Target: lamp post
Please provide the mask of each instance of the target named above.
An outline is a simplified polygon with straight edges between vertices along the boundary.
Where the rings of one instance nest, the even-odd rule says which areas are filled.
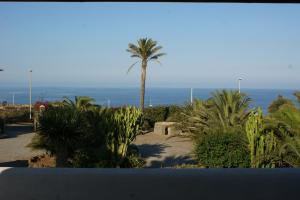
[[[32,118],[32,70],[29,70],[29,106],[30,116],[29,116],[31,120]]]
[[[191,88],[190,95],[190,101],[192,105],[193,103],[193,88]]]
[[[241,88],[241,82],[242,78],[239,78],[238,81],[238,90],[240,94]]]
[[[14,107],[15,103],[15,92],[11,92],[12,96],[12,104]]]

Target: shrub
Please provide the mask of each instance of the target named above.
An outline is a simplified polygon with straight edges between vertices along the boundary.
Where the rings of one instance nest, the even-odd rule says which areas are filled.
[[[293,107],[294,107],[294,105],[292,101],[292,100],[285,98],[281,95],[279,95],[276,100],[275,100],[269,105],[268,110],[269,113],[273,113],[279,110],[280,107],[284,105],[289,105]]]
[[[179,106],[175,105],[171,105],[169,106],[161,106],[149,107],[145,108],[143,115],[144,119],[143,125],[143,129],[149,129],[153,128],[156,122],[163,121],[171,121],[176,119],[176,118],[180,113],[182,108]]]
[[[223,133],[218,132],[216,133],[211,133],[200,138],[196,142],[196,147],[195,152],[199,163],[207,167],[221,167],[225,168],[248,167],[250,166],[250,160],[249,153],[245,144],[243,136],[241,134],[231,133]]]
[[[76,110],[71,109],[67,107],[53,107],[46,110],[39,118],[39,125],[38,129],[37,134],[33,139],[29,146],[35,149],[44,149],[52,154],[56,155],[56,164],[60,167],[64,167],[68,165],[68,160],[72,155],[78,146],[81,140],[82,133],[81,124],[83,121],[82,115]]]

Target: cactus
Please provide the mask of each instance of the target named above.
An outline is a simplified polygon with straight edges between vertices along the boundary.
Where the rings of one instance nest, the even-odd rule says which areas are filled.
[[[248,119],[246,123],[246,131],[249,144],[251,163],[251,167],[257,168],[260,167],[266,167],[271,168],[275,167],[275,165],[272,161],[271,157],[276,149],[277,148],[277,144],[275,135],[274,135],[273,131],[265,133],[263,133],[263,118],[262,111],[259,107],[256,112],[251,112]]]
[[[125,107],[127,108],[122,108],[114,113],[112,116],[111,121],[112,130],[110,134],[109,135],[108,142],[108,146],[112,154],[112,159],[118,168],[119,167],[126,157],[127,153],[128,146],[134,141],[139,130],[141,125],[142,113],[140,110],[133,107]]]

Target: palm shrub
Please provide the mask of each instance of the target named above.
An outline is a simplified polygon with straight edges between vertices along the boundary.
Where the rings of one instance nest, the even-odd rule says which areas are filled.
[[[36,135],[29,146],[35,149],[44,149],[52,154],[56,155],[56,167],[64,167],[68,165],[68,159],[72,157],[79,143],[83,132],[81,124],[84,119],[79,111],[68,107],[62,106],[58,106],[56,107],[49,107],[39,118],[39,126]]]
[[[296,91],[295,93],[294,91],[294,96],[296,97],[299,104],[300,104],[300,91]]]
[[[242,128],[246,121],[249,113],[248,110],[250,101],[252,100],[245,94],[234,90],[224,90],[220,91],[218,90],[212,93],[211,103],[212,105],[210,110],[212,114],[212,117],[216,120],[220,127],[221,127],[225,130],[232,127],[237,126],[241,127]]]
[[[300,137],[298,136],[294,137],[286,137],[284,141],[284,144],[280,147],[279,156],[282,157],[283,161],[293,167],[300,167]]]
[[[155,123],[160,121],[164,121],[167,119],[168,115],[168,108],[165,106],[156,106],[154,107],[149,107],[145,108],[143,115],[143,128],[145,129],[149,129],[154,127]]]
[[[73,166],[78,167],[97,167],[97,165],[101,167],[110,167],[107,161],[108,159],[108,150],[106,144],[107,136],[111,129],[112,123],[111,125],[109,120],[113,113],[113,110],[109,108],[104,108],[100,106],[98,107],[93,107],[88,110],[81,113],[84,119],[81,124],[83,128],[83,132],[80,138],[79,144],[74,154],[72,161]],[[100,161],[105,161],[103,165],[98,165]]]
[[[225,132],[229,132],[233,129],[238,130],[238,129],[243,130],[244,125],[249,113],[248,109],[251,99],[244,94],[240,94],[238,91],[228,90],[217,91],[219,90],[213,92],[211,98],[205,101],[195,99],[193,104],[188,104],[184,107],[182,112],[179,126],[184,132],[191,133],[191,135],[198,137],[198,136],[205,135],[211,132],[211,130],[216,130]]]
[[[189,135],[193,137],[197,137],[202,134],[207,134],[209,130],[213,127],[213,124],[211,116],[209,110],[209,106],[207,102],[199,99],[194,99],[193,104],[187,103],[186,103],[177,119],[178,123],[178,128]]]
[[[237,168],[235,167],[244,168],[250,166],[250,159],[249,154],[245,140],[241,135],[234,132],[228,132],[219,131],[215,132],[212,132],[197,139],[195,147],[195,151],[196,157],[199,163],[200,164],[210,168],[218,168],[220,167],[225,168]]]
[[[282,160],[282,162],[288,166],[295,167],[299,167],[300,165],[300,135],[300,110],[293,106],[287,104],[281,106],[276,112],[272,113],[267,117],[266,124],[267,128],[274,131],[279,140],[280,144],[279,152],[279,156]]]
[[[292,100],[282,97],[284,96],[279,95],[276,100],[275,100],[269,105],[268,110],[269,113],[273,113],[279,110],[280,107],[284,105],[289,105],[294,107],[294,105],[292,101]]]
[[[96,101],[92,98],[87,96],[75,96],[75,100],[74,101],[65,96],[64,100],[60,103],[64,106],[70,107],[70,108],[79,110],[84,111],[91,109],[93,109],[94,105],[93,102]]]

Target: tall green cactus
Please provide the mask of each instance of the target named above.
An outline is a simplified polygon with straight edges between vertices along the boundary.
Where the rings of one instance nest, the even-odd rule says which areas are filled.
[[[263,133],[263,116],[261,108],[258,108],[256,112],[251,112],[248,119],[246,123],[246,130],[247,136],[249,143],[250,153],[251,163],[251,167],[255,168],[264,167],[271,168],[275,167],[274,161],[273,163],[272,160],[272,156],[277,147],[276,137],[274,135],[273,131],[265,133]]]
[[[116,165],[118,168],[120,165],[126,157],[128,146],[134,141],[139,130],[141,125],[142,116],[142,112],[138,109],[129,106],[129,107],[122,108],[114,113],[112,116],[111,121],[112,130],[109,136],[108,140],[109,144],[109,148],[111,151],[113,157],[113,161]]]

